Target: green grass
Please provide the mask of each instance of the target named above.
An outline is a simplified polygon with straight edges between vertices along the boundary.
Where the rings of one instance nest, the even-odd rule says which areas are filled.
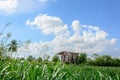
[[[120,80],[120,67],[97,67],[93,66],[77,65],[71,64],[67,65],[65,64],[51,63],[53,62],[45,63],[34,62],[22,61],[12,61],[12,63],[9,61],[0,61],[0,80]]]

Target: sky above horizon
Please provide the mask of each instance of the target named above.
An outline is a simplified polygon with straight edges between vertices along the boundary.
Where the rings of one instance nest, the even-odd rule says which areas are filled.
[[[120,4],[119,6],[120,1],[118,0],[0,0],[0,31],[1,31],[7,22],[13,22],[5,29],[4,33],[8,33],[8,32],[12,33],[12,39],[15,39],[23,41],[27,40],[31,40],[32,42],[18,49],[18,51],[21,54],[16,55],[21,57],[31,55],[36,56],[40,56],[41,54],[39,53],[45,53],[53,56],[56,53],[60,51],[84,52],[85,52],[89,54],[97,53],[101,55],[106,54],[113,56],[120,57],[120,21]]]

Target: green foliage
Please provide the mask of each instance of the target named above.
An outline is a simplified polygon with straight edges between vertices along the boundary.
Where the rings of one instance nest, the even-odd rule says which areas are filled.
[[[19,58],[17,58],[17,60],[24,61],[26,59],[23,57]]]
[[[8,40],[11,36],[10,32],[9,34],[8,32],[4,37],[3,32],[0,36],[0,56],[5,57],[7,52],[8,52],[7,42]]]
[[[0,47],[0,55],[2,58],[4,48],[1,46]]]
[[[44,60],[45,62],[49,61],[50,56],[46,54],[44,56]]]
[[[42,62],[42,58],[40,57],[39,56],[36,60],[36,61],[41,62]]]
[[[17,52],[18,46],[18,42],[15,40],[11,40],[11,42],[7,45],[8,47],[8,52],[10,52],[10,56],[12,59],[12,54],[13,52]]]
[[[80,53],[79,57],[79,61],[80,65],[81,63],[85,63],[87,60],[87,54],[85,53]]]
[[[31,62],[32,61],[36,59],[32,56],[30,54],[27,58],[27,60]]]
[[[8,45],[9,49],[8,47],[8,51],[12,52],[16,52],[18,47],[18,42],[16,40],[12,40]]]
[[[26,59],[25,61],[13,60],[12,63],[9,61],[1,61],[0,64],[1,65],[0,68],[0,80],[120,80],[120,67],[97,67],[91,66],[77,65],[73,64],[67,65],[63,64],[65,65],[51,63],[49,62],[48,64],[33,62],[28,62]]]
[[[96,54],[92,55],[94,56],[92,61],[92,59],[87,60],[87,64],[89,65],[100,66],[120,66],[120,59],[116,58],[112,58],[112,57],[108,55],[104,55],[100,56]]]
[[[104,56],[101,56],[97,58],[96,59],[95,64],[99,65],[100,66],[109,66],[109,65],[111,61],[111,57],[107,55],[102,55]]]
[[[58,56],[56,55],[54,55],[52,59],[53,62],[59,62],[60,60]]]
[[[92,57],[94,60],[100,56],[96,53],[95,52],[92,56]]]
[[[12,23],[10,22],[9,22],[1,29],[0,34],[0,59],[2,59],[8,56],[5,54],[9,51],[8,50],[7,43],[8,45],[8,40],[11,36],[11,33],[8,33],[4,34],[4,30]]]

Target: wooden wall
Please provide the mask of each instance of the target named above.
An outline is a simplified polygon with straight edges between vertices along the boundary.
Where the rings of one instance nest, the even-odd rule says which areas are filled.
[[[70,52],[64,51],[57,54],[61,55],[61,62],[66,63],[77,63],[78,65],[78,59],[79,53]]]

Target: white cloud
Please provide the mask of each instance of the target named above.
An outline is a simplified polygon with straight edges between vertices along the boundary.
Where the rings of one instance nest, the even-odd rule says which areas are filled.
[[[63,51],[72,51],[79,52],[96,53],[101,53],[109,50],[109,49],[113,50],[117,41],[117,39],[113,38],[109,39],[108,36],[109,36],[108,33],[103,30],[102,30],[98,27],[94,26],[82,25],[78,20],[74,20],[71,25],[73,30],[74,30],[74,33],[70,32],[70,31],[67,24],[64,24],[62,20],[58,17],[53,16],[49,16],[46,14],[42,14],[38,16],[32,21],[28,20],[27,19],[26,24],[29,26],[35,26],[43,32],[43,34],[55,34],[55,38],[54,36],[53,40],[46,42],[42,42],[41,44],[37,43],[33,44],[34,43],[31,43],[32,47],[32,50],[30,46],[29,45],[29,50],[33,53],[35,53],[39,52],[41,50],[38,50],[38,51],[34,48],[34,51],[36,51],[36,52],[32,52],[33,51],[33,47],[35,47],[37,46],[38,48],[42,50],[43,49],[40,47],[38,47],[44,44],[48,44],[47,45],[46,53],[52,53],[51,55],[53,55],[53,53],[58,53],[56,52]]]
[[[50,2],[54,2],[52,1],[56,2],[53,0],[48,1],[50,0],[0,0],[0,13],[7,13],[12,14],[10,13],[18,14],[19,12],[19,14],[23,13],[21,14],[26,13],[31,13],[39,10],[39,11],[43,9],[45,9],[49,7]]]
[[[115,38],[111,39],[111,43],[114,44],[117,42],[117,39],[113,39]]]
[[[0,0],[0,11],[5,11],[3,12],[11,13],[15,12],[16,8],[18,4],[18,0]]]
[[[68,27],[64,25],[63,24],[62,20],[58,17],[47,16],[49,15],[45,14],[41,15],[43,14],[41,14],[37,16],[34,20],[34,21],[27,20],[26,23],[28,25],[33,26],[37,26],[38,29],[42,30],[43,33],[47,35],[47,34],[51,34],[52,33],[56,35],[60,34],[66,30],[67,30]]]
[[[79,33],[80,29],[80,24],[78,20],[76,20],[72,22],[72,27],[75,32]]]

